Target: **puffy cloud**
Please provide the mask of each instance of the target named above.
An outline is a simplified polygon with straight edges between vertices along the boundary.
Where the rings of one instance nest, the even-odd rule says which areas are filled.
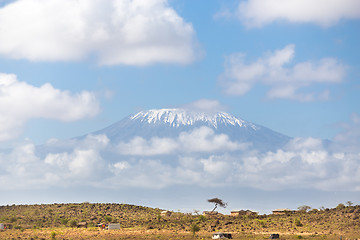
[[[16,76],[11,74],[0,74],[0,141],[8,140],[16,137],[20,132],[25,123],[29,120],[35,118],[43,118],[54,119],[64,121],[74,121],[88,117],[96,116],[100,109],[99,104],[94,94],[87,91],[83,91],[79,93],[73,94],[67,91],[62,91],[47,83],[39,87],[32,86],[24,82],[18,81]]]
[[[154,137],[149,140],[147,140],[141,137],[136,137],[128,142],[120,142],[117,147],[119,153],[126,155],[140,155],[144,156],[157,155],[172,154],[182,152],[188,153],[205,152],[230,151],[243,150],[248,147],[248,143],[240,143],[231,141],[227,135],[223,134],[216,134],[210,127],[201,127],[189,132],[183,132],[176,138],[162,138]]]
[[[295,45],[291,44],[279,50],[277,50],[273,53],[269,53],[255,61],[250,63],[245,63],[245,55],[241,53],[234,54],[227,57],[225,63],[225,72],[220,76],[220,80],[224,87],[227,94],[236,95],[245,95],[256,84],[262,84],[270,87],[267,93],[267,97],[271,99],[279,98],[301,101],[327,100],[329,94],[328,90],[318,93],[312,92],[310,87],[315,84],[321,85],[339,83],[343,81],[346,73],[346,67],[334,58],[324,58],[318,61],[310,61],[302,62],[290,65],[295,53]]]
[[[247,27],[261,27],[267,24],[269,24],[275,21],[284,21],[292,23],[313,23],[325,27],[331,26],[343,19],[360,19],[360,3],[356,0],[319,0],[315,1],[307,0],[290,0],[286,1],[278,0],[248,0],[240,2],[236,15]]]
[[[91,149],[75,149],[72,154],[65,153],[61,153],[53,154],[51,153],[47,155],[44,161],[45,163],[57,168],[58,170],[62,168],[62,171],[57,171],[52,174],[57,175],[61,178],[67,178],[67,180],[76,178],[85,179],[90,179],[100,177],[101,174],[95,174],[99,173],[103,163],[102,157],[100,155],[97,150]]]
[[[174,152],[166,156],[153,154],[135,155],[125,155],[114,152],[115,147],[110,143],[104,144],[104,137],[100,135],[77,140],[72,142],[73,146],[69,151],[57,151],[53,149],[42,157],[38,154],[35,146],[29,142],[20,146],[7,153],[0,153],[0,163],[2,167],[0,171],[1,189],[44,188],[60,184],[64,186],[80,186],[105,187],[117,189],[133,187],[152,189],[164,188],[176,185],[192,185],[206,187],[227,187],[232,186],[270,190],[299,189],[305,189],[360,191],[360,152],[329,151],[320,140],[311,138],[297,138],[291,141],[286,148],[272,152],[260,153],[254,150],[218,152],[217,149],[199,154],[190,151]],[[90,141],[92,145],[85,145]],[[142,150],[145,154],[147,150]]]
[[[159,62],[168,62],[185,64],[191,62],[196,58],[194,32],[192,25],[184,21],[168,4],[166,0],[94,0],[90,1],[84,0],[19,0],[0,8],[0,54],[9,58],[26,59],[33,61],[56,61],[79,60],[92,55],[97,57],[99,64],[106,65],[126,64],[131,65],[141,65]]]
[[[188,152],[206,152],[227,151],[245,150],[248,146],[248,143],[240,143],[231,141],[227,135],[223,134],[216,134],[211,128],[205,127],[201,127],[196,129],[189,133],[188,132],[184,132],[179,135],[179,141],[181,146],[181,150]]]
[[[155,137],[150,139],[149,141],[141,137],[135,137],[130,141],[126,143],[127,142],[120,142],[118,145],[118,150],[121,154],[130,155],[156,155],[169,154],[176,150],[178,146],[177,142],[169,138],[161,138]]]

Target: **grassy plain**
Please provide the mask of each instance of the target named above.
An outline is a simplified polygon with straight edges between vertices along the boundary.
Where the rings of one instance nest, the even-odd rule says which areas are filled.
[[[229,216],[225,215],[207,216],[174,212],[169,216],[161,216],[162,209],[158,209],[122,204],[96,204],[84,203],[80,204],[23,205],[0,206],[0,222],[14,228],[0,231],[0,239],[82,239],[188,239],[210,239],[213,232],[231,232],[234,239],[267,239],[271,233],[279,233],[281,239],[327,239],[331,240],[340,239],[360,239],[360,206],[348,206],[340,205],[336,208],[319,210],[301,211],[279,215]],[[114,222],[121,223],[121,230],[102,230],[97,228],[95,224]],[[194,236],[190,229],[195,223],[201,229]],[[76,228],[78,222],[84,222],[88,223],[88,228]]]

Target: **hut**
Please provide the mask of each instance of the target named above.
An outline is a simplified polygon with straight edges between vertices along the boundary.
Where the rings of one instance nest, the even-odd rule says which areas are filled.
[[[233,217],[240,216],[248,216],[257,215],[257,212],[256,212],[249,210],[233,210],[232,212],[231,210],[230,216],[235,216]]]
[[[120,223],[109,223],[108,226],[108,228],[106,229],[111,230],[116,230],[120,229]]]
[[[281,208],[283,209],[276,209],[272,211],[274,213],[272,214],[279,215],[280,215],[288,213],[293,213],[296,211],[285,208]]]
[[[4,228],[4,224],[2,223],[0,223],[0,230],[3,230]]]
[[[87,228],[87,222],[80,222],[77,224],[77,228]]]

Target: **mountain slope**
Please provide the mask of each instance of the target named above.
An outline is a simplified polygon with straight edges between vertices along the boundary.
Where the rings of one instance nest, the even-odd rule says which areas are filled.
[[[113,124],[108,127],[92,134],[105,134],[113,142],[128,141],[137,136],[147,139],[154,137],[176,137],[182,132],[188,132],[194,129],[205,126],[210,128],[217,134],[226,134],[233,141],[252,143],[253,147],[259,150],[273,150],[285,145],[291,138],[262,126],[251,123],[224,112],[209,113],[182,109],[153,109],[155,110],[142,111],[136,114],[129,116],[122,120]]]

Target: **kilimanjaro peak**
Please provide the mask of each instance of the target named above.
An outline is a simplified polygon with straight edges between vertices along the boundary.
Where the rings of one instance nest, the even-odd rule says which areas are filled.
[[[154,109],[146,111],[142,111],[136,114],[131,117],[132,120],[139,120],[142,122],[146,122],[150,124],[163,123],[167,124],[174,127],[177,127],[189,125],[194,125],[198,123],[202,123],[212,127],[217,128],[219,124],[229,125],[243,127],[250,127],[256,130],[256,126],[253,124],[245,121],[229,114],[224,112],[207,112],[199,111],[184,109]]]
[[[255,149],[264,151],[277,149],[285,145],[291,138],[267,128],[241,119],[225,112],[206,112],[184,109],[151,109],[153,110],[142,111],[127,117],[101,130],[91,133],[94,134],[105,134],[113,143],[130,141],[136,137],[140,137],[144,139],[159,138],[177,138],[182,132],[190,132],[202,127],[208,127],[216,134],[225,134],[233,141],[250,143]]]

